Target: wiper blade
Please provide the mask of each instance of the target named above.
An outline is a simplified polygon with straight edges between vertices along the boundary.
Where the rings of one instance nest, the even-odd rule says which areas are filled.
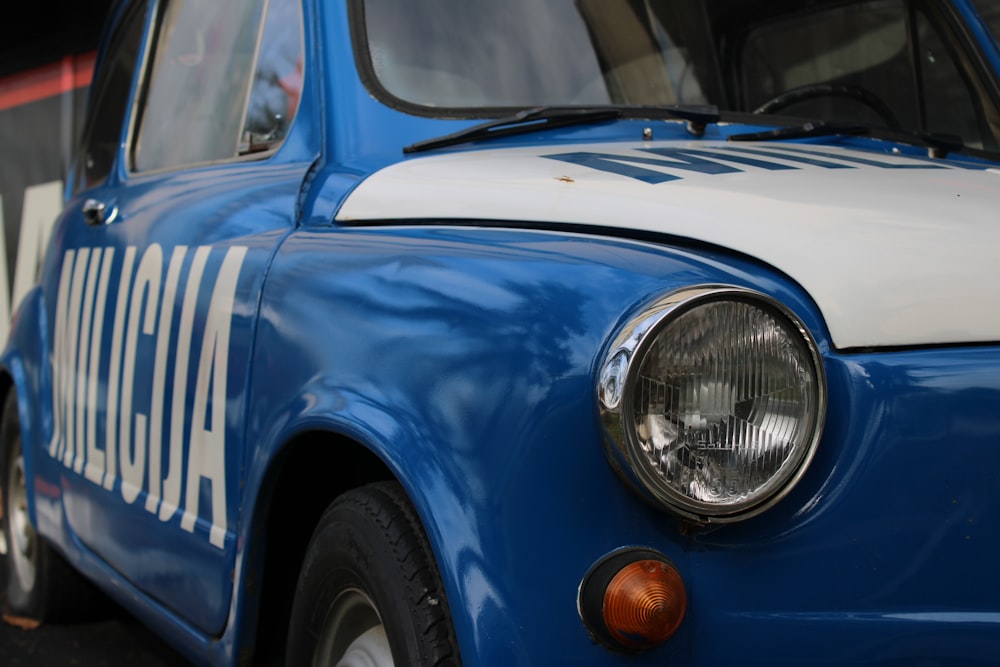
[[[959,136],[947,134],[924,132],[885,127],[879,127],[860,124],[815,121],[787,127],[781,127],[764,131],[731,135],[727,140],[736,142],[751,141],[768,141],[843,135],[854,136],[865,136],[897,142],[929,149],[930,157],[945,158],[950,152],[961,152],[967,148]]]
[[[575,107],[545,106],[526,109],[512,115],[488,121],[448,135],[415,143],[403,148],[403,153],[414,153],[481,140],[542,131],[562,127],[595,123],[624,118],[667,118],[687,120],[693,132],[703,132],[705,125],[718,122],[720,115],[716,107],[708,105],[669,105],[665,106],[617,106]]]
[[[420,152],[485,139],[489,139],[516,134],[521,134],[574,125],[593,123],[622,118],[622,110],[611,107],[600,107],[596,108],[582,107],[569,108],[561,107],[537,107],[523,110],[512,115],[492,120],[440,137],[415,143],[403,148],[404,153]]]

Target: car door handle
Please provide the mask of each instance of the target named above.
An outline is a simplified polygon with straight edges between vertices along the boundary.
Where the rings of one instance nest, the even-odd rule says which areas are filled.
[[[109,204],[93,198],[89,198],[83,203],[82,210],[83,215],[88,225],[94,226],[113,223],[117,218],[117,208],[113,203]]]

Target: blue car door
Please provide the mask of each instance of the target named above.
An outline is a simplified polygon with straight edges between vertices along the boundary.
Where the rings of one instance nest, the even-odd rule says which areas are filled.
[[[294,225],[298,191],[313,156],[296,123],[304,65],[298,0],[196,2],[174,0],[148,15],[139,3],[113,39],[97,71],[77,174],[78,191],[57,226],[42,281],[51,345],[52,435],[46,449],[56,470],[68,531],[102,562],[151,597],[205,633],[220,633],[228,618],[236,556],[247,398],[257,306],[271,256]],[[127,84],[135,103],[126,106],[115,94]]]

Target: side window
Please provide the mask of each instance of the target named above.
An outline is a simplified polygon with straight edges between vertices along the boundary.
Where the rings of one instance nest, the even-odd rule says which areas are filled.
[[[104,182],[110,173],[120,145],[124,119],[138,54],[143,35],[146,3],[138,2],[132,5],[112,36],[104,57],[91,85],[87,115],[81,135],[81,143],[76,159],[73,190],[77,192]]]
[[[133,140],[133,170],[141,172],[228,160],[247,153],[270,150],[280,144],[296,110],[301,82],[303,44],[298,0],[166,0],[161,14],[138,123]]]

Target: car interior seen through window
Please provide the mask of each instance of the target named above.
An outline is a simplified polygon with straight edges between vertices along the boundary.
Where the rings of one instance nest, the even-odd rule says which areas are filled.
[[[303,50],[298,3],[293,0],[254,1],[233,0],[205,3],[188,0],[171,0],[164,6],[133,151],[133,170],[143,172],[227,160],[241,155],[275,149],[283,139],[296,110],[300,93]],[[261,30],[261,15],[266,6],[268,13]]]

